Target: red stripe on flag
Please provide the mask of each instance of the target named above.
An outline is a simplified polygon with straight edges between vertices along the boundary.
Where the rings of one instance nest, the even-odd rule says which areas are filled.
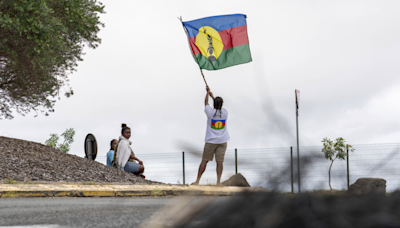
[[[238,46],[249,43],[247,31],[247,25],[242,25],[244,26],[235,27],[220,31],[219,34],[221,37],[222,41],[224,45],[224,49],[223,50],[229,49],[233,47]],[[192,51],[194,55],[202,53],[200,51],[195,44],[196,42],[196,37],[191,37],[190,36],[189,41]]]
[[[222,41],[224,45],[224,49],[223,50],[229,49],[233,47],[238,46],[249,43],[247,31],[247,25],[242,25],[244,26],[235,27],[228,29],[220,31],[219,33],[221,37]]]
[[[189,41],[192,51],[193,55],[200,54],[202,53],[200,51],[195,44],[196,42],[196,37],[191,37],[190,36]]]

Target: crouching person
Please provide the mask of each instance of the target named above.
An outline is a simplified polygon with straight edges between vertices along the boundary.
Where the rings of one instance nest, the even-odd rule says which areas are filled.
[[[119,140],[115,150],[113,165],[114,167],[124,171],[139,175],[144,178],[144,177],[145,176],[141,175],[144,171],[144,166],[142,161],[136,157],[133,151],[130,146],[132,143],[129,139],[131,136],[131,129],[124,124],[122,124],[121,137],[120,135]],[[136,159],[138,163],[135,162]]]

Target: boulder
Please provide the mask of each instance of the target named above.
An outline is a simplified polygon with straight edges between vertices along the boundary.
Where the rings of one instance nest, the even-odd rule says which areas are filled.
[[[356,182],[349,186],[349,193],[354,194],[363,194],[374,193],[385,194],[386,192],[386,180],[379,178],[359,178]]]
[[[250,187],[246,179],[242,174],[238,173],[238,174],[232,176],[227,180],[223,182],[222,183],[223,186],[233,186],[246,187]]]

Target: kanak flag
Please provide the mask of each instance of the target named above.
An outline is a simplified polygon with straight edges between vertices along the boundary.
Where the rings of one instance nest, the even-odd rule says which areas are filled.
[[[217,120],[211,119],[211,128],[213,129],[220,130],[225,128],[225,124],[226,120]]]
[[[212,70],[216,70],[240,64],[247,63],[252,61],[249,45],[249,41],[247,31],[246,15],[240,14],[232,14],[234,15],[213,16],[186,22],[182,22],[188,36],[190,47],[196,61],[201,69]]]

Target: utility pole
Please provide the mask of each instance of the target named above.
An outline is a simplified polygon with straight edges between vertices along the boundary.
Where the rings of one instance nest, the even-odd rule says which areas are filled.
[[[299,135],[298,122],[298,118],[299,114],[298,113],[299,107],[300,91],[296,89],[295,92],[296,110],[296,123],[297,141],[297,152],[298,170],[298,190],[299,194],[301,191],[301,187],[300,172],[300,162],[299,145]]]

